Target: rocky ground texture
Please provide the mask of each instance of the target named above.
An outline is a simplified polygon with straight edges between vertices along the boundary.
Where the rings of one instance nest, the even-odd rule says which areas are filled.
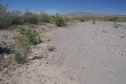
[[[126,65],[125,67],[126,61],[126,23],[120,23],[116,24],[116,26],[111,22],[96,22],[96,24],[92,24],[91,22],[83,22],[85,23],[80,23],[69,26],[62,28],[55,29],[55,30],[45,34],[51,39],[46,39],[47,42],[42,43],[32,48],[31,47],[31,52],[28,58],[30,62],[28,62],[23,65],[17,65],[13,68],[7,69],[5,68],[0,74],[0,84],[125,84],[126,80],[125,81],[126,75]]]

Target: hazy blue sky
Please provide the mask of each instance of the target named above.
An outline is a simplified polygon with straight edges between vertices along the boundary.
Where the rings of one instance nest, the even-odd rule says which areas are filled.
[[[126,13],[126,0],[0,0],[0,3],[8,4],[8,6],[10,9],[23,10],[41,11],[46,11],[52,13],[50,12],[65,11],[87,11],[102,12],[106,12],[121,13]]]

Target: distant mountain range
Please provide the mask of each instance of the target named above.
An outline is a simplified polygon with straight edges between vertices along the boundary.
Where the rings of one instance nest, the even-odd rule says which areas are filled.
[[[69,12],[65,13],[65,15],[78,16],[84,16],[82,15],[90,16],[94,15],[94,14],[87,12]]]
[[[73,12],[68,12],[64,13],[64,15],[77,16],[112,16],[110,15],[115,16],[126,16],[126,13],[121,13],[123,14],[119,13],[121,14],[110,12],[96,12],[98,13],[94,12],[90,12],[76,11],[71,11]]]
[[[126,12],[123,13],[117,12],[103,11],[105,12],[91,11],[64,11],[52,10],[48,10],[46,11],[32,11],[33,13],[37,13],[38,14],[43,12],[44,14],[44,12],[49,14],[50,15],[55,15],[57,13],[61,15],[72,16],[126,16]]]

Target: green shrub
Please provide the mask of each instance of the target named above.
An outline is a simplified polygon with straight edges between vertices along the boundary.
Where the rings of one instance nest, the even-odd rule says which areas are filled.
[[[21,16],[13,16],[12,25],[21,25],[26,24],[24,22],[24,18]]]
[[[66,24],[64,17],[60,16],[56,16],[55,19],[55,24],[60,27],[63,26],[67,25]]]
[[[18,26],[17,32],[19,33],[19,37],[18,40],[22,40],[23,43],[21,44],[24,45],[26,47],[27,47],[38,44],[39,42],[40,44],[40,40],[39,33],[37,33],[37,32],[32,30],[32,29],[25,25],[26,26]]]
[[[118,19],[118,17],[112,17],[108,20],[110,21],[114,21],[115,23]]]
[[[25,60],[26,57],[28,53],[30,48],[31,48],[31,46],[38,44],[41,42],[39,35],[40,34],[34,31],[30,28],[28,26],[24,25],[25,26],[18,26],[17,30],[16,41],[16,46],[15,50],[19,52],[17,54],[16,52],[15,59],[15,60],[20,61]]]
[[[22,53],[17,51],[15,51],[15,59],[14,57],[15,61],[19,64],[21,64],[25,63],[25,58],[26,57],[22,56]]]
[[[25,16],[24,19],[24,23],[34,24],[38,24],[39,22],[38,18],[35,16]]]
[[[9,15],[8,11],[7,13],[7,8],[3,5],[0,4],[0,28],[6,28],[10,26],[12,21],[12,19],[11,15]]]
[[[12,24],[12,20],[13,20],[12,16],[6,15],[2,16],[0,16],[0,28],[7,28]]]
[[[50,23],[55,24],[55,16],[50,16]]]
[[[40,22],[49,23],[50,21],[50,16],[48,14],[44,13],[42,14],[40,14]]]

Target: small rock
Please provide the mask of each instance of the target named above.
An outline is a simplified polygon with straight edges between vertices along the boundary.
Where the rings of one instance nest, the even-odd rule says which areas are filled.
[[[51,51],[51,52],[56,50],[57,49],[53,46],[48,46],[48,50]]]
[[[124,36],[120,36],[121,39],[122,37],[122,39],[126,37]]]

